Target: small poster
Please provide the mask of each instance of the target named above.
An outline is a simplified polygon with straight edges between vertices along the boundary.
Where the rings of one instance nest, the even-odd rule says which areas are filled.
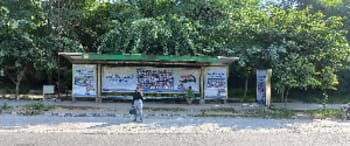
[[[227,98],[227,67],[209,67],[205,69],[205,98]]]
[[[97,81],[96,74],[96,65],[87,65],[77,64],[73,64],[73,80],[72,78],[73,84],[73,96],[76,97],[93,97],[97,96],[97,91],[96,86]]]

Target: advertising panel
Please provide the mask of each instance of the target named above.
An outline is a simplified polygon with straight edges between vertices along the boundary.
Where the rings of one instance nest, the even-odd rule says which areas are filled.
[[[179,68],[167,68],[145,67],[103,67],[102,80],[102,92],[133,92],[137,86],[141,88],[143,92],[148,93],[154,92],[167,93],[180,93],[184,92],[190,86],[193,88],[194,92],[199,92],[199,76],[200,72],[199,69]]]
[[[204,95],[205,93],[205,98],[227,98],[227,75],[228,77],[227,70],[228,72],[227,67],[207,67],[205,70],[205,88]]]
[[[96,86],[97,81],[96,74],[96,65],[89,65],[73,64],[73,80],[72,78],[73,84],[73,96],[76,97],[95,97],[97,94]]]
[[[266,69],[268,70],[257,70],[257,85],[256,89],[257,99],[256,99],[258,103],[263,104],[267,106],[271,105],[270,104],[271,94],[271,80],[272,70],[270,69]]]
[[[103,67],[102,80],[102,91],[104,92],[108,91],[117,92],[127,92],[134,91],[136,87],[137,77],[135,72],[135,68],[127,67],[111,67],[105,66]]]

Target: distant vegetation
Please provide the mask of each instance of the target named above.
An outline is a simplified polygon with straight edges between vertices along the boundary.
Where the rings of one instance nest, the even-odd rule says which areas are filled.
[[[273,100],[287,101],[288,97],[292,100],[314,101],[320,97],[322,103],[327,96],[329,102],[335,97],[349,97],[350,74],[349,70],[350,52],[349,42],[350,18],[349,0],[328,1],[324,0],[284,0],[277,2],[273,1],[245,0],[122,0],[111,3],[107,2],[101,3],[97,0],[63,0],[59,5],[57,0],[28,0],[24,1],[6,0],[0,0],[0,69],[5,73],[0,78],[2,92],[15,93],[17,100],[20,93],[27,93],[31,89],[41,89],[42,84],[54,84],[57,80],[57,51],[64,52],[91,52],[100,53],[123,54],[166,55],[183,56],[237,56],[241,60],[231,65],[229,84],[231,99],[238,98],[242,101],[254,96],[255,80],[255,69],[269,68],[273,70],[272,76]],[[68,91],[71,87],[71,65],[62,58],[60,64],[62,89]],[[298,95],[292,92],[303,93]]]

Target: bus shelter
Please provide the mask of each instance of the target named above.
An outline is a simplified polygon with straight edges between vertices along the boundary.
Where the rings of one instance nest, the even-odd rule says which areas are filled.
[[[167,98],[180,97],[185,94],[190,85],[197,98],[203,103],[207,100],[214,99],[221,99],[226,102],[228,95],[228,86],[227,82],[229,74],[228,71],[229,64],[239,59],[236,57],[222,57],[224,56],[208,57],[178,56],[162,56],[138,55],[119,55],[107,54],[85,53],[61,52],[58,54],[67,59],[72,65],[72,99],[74,103],[77,98],[87,98],[85,97],[96,98],[96,102],[101,102],[105,98],[132,99],[132,94],[136,87],[141,87],[146,99],[155,98]]]

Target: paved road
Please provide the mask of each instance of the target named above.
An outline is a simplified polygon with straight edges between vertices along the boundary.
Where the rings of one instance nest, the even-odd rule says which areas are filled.
[[[8,115],[0,117],[0,145],[3,146],[102,146],[115,146],[119,145],[124,146],[177,146],[181,145],[188,146],[213,146],[217,145],[230,146],[256,146],[266,145],[273,146],[282,146],[286,145],[303,146],[313,145],[322,146],[342,146],[350,143],[350,123],[346,121],[316,120],[285,120],[242,118],[179,118],[173,119],[169,118],[159,119],[161,118],[146,119],[144,123],[134,123],[129,120],[104,117],[100,118],[75,117],[57,117],[37,116],[29,117]]]

